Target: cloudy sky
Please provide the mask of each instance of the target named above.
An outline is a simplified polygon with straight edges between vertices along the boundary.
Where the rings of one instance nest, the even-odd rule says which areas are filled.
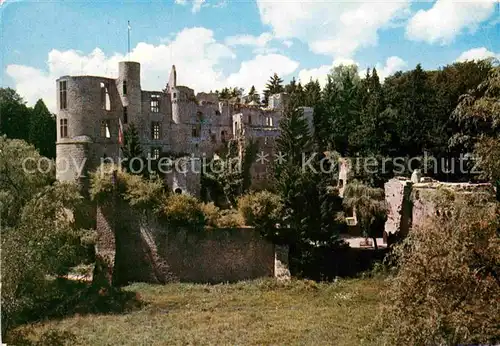
[[[434,69],[456,61],[494,56],[500,58],[500,6],[498,0],[448,0],[426,1],[392,0],[381,1],[293,0],[223,0],[115,1],[111,0],[77,1],[1,1],[1,85],[15,88],[31,104],[42,97],[52,111],[55,107],[55,80],[62,75],[91,75],[116,76],[118,61],[127,59],[127,19],[131,22],[131,59],[142,63],[142,87],[148,90],[158,90],[164,87],[172,64],[177,65],[178,83],[194,88],[196,92],[238,86],[247,89],[253,84],[261,92],[269,75],[276,72],[287,81],[294,76],[304,82],[318,78],[322,83],[331,67],[343,63],[356,63],[360,70],[376,66],[382,78],[399,70],[411,69],[419,62],[427,69]]]

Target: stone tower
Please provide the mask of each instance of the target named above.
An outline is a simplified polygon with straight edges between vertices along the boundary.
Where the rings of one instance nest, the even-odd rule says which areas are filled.
[[[118,118],[123,114],[123,106],[116,85],[116,80],[104,77],[84,76],[62,76],[57,81],[57,111],[56,178],[61,181],[76,181],[86,188],[88,183],[87,171],[96,169],[103,158],[112,158],[116,163],[119,154],[118,137]]]
[[[141,90],[140,67],[140,63],[129,61],[123,61],[119,63],[119,75],[116,84],[118,92],[119,93],[122,105],[126,111],[126,115],[127,119],[123,119],[125,128],[129,123],[133,123],[140,127],[141,122]]]

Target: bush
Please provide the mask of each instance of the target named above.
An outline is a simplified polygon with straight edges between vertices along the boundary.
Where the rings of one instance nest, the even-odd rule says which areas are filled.
[[[218,219],[216,225],[216,227],[223,228],[235,228],[243,226],[245,223],[243,218],[239,212],[231,209],[232,210],[224,210],[220,211]]]
[[[168,224],[172,226],[190,229],[194,229],[198,230],[203,228],[205,224],[205,216],[198,200],[194,197],[182,194],[173,194],[167,197],[166,196],[160,211],[160,219],[164,220]]]
[[[91,185],[90,192],[92,199],[101,202],[107,201],[112,197],[114,192],[121,198],[128,202],[132,206],[142,209],[154,209],[158,207],[165,195],[163,183],[160,179],[154,179],[147,180],[138,175],[129,174],[117,165],[102,165],[102,166],[94,172],[90,174],[91,180]],[[113,178],[113,172],[116,172],[116,176]]]
[[[281,215],[283,206],[280,197],[277,195],[267,191],[251,193],[243,196],[238,199],[238,208],[246,224],[257,228],[266,234],[273,231],[278,223],[281,221]]]
[[[244,219],[238,211],[234,210],[222,210],[215,206],[213,202],[208,203],[203,203],[200,205],[203,212],[205,216],[207,226],[221,228],[232,228],[239,227],[244,225]]]
[[[441,202],[440,207],[447,209],[443,216],[432,218],[420,228],[412,230],[406,240],[394,250],[398,270],[387,292],[387,299],[390,303],[381,314],[379,323],[385,328],[384,336],[389,344],[428,345],[483,344],[497,344],[500,340],[500,260],[499,215],[498,204],[485,202],[484,196],[476,195],[469,198],[448,195],[440,201],[452,201],[447,205]]]
[[[217,227],[218,222],[220,215],[220,209],[212,202],[208,203],[201,203],[200,205],[201,209],[204,213],[207,226],[213,227]]]
[[[2,230],[1,244],[2,288],[2,325],[3,331],[16,324],[26,320],[27,312],[32,315],[37,313],[42,314],[44,301],[50,292],[48,275],[61,275],[67,273],[69,268],[83,262],[90,262],[89,253],[82,242],[82,238],[89,232],[79,228],[74,217],[74,212],[81,208],[83,200],[75,185],[66,183],[58,183],[47,187],[28,202],[22,210],[19,224],[12,228]]]

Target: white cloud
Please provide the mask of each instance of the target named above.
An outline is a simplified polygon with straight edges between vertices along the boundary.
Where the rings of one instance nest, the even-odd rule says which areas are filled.
[[[235,59],[235,55],[229,47],[215,40],[211,30],[197,27],[185,29],[178,33],[172,40],[156,45],[141,42],[131,51],[130,60],[141,62],[141,85],[144,90],[161,90],[166,86],[172,64],[176,65],[179,84],[189,86],[197,91],[207,91],[219,89],[225,86],[240,86],[245,88],[253,85],[261,87],[272,71],[284,76],[293,72],[297,68],[298,63],[282,55],[274,54],[257,56],[253,59],[242,63],[239,71],[228,76],[223,73],[221,66],[225,59]],[[116,78],[118,71],[118,62],[127,59],[125,55],[118,53],[108,56],[101,50],[97,48],[88,54],[73,50],[61,51],[55,49],[49,52],[46,71],[27,66],[17,65],[7,65],[6,72],[13,80],[17,91],[30,104],[34,104],[39,98],[43,98],[50,110],[55,112],[56,104],[56,79],[64,75],[92,75],[112,77]]]
[[[341,65],[354,65],[358,66],[358,63],[351,59],[339,58],[333,61],[331,65],[323,65],[317,68],[307,69],[302,69],[299,73],[298,79],[302,84],[306,84],[311,80],[318,80],[321,86],[324,87],[327,81],[327,76],[331,71],[335,67]]]
[[[194,0],[193,3],[192,12],[194,13],[199,12],[202,6],[205,2],[205,0]]]
[[[175,0],[175,2],[176,4],[184,6],[188,4],[188,3],[192,4],[192,8],[191,9],[193,13],[196,13],[200,11],[201,7],[205,5],[206,0]]]
[[[272,34],[266,32],[258,36],[248,35],[240,35],[230,36],[225,39],[225,44],[232,47],[241,46],[246,46],[253,47],[253,54],[270,54],[277,53],[279,49],[270,47],[269,44],[273,38]]]
[[[474,48],[466,51],[461,54],[456,60],[457,62],[461,62],[475,60],[480,60],[490,58],[495,58],[500,60],[500,53],[495,53],[491,51],[484,47],[479,47],[481,48]]]
[[[282,0],[271,1],[263,0],[257,0],[261,19],[263,23],[271,26],[276,37],[284,39],[297,38],[307,43],[313,52],[335,56],[352,56],[356,50],[362,47],[376,45],[378,40],[378,30],[393,25],[395,21],[406,15],[409,8],[409,0],[392,0],[381,2],[362,2],[358,1],[353,2],[309,1],[305,2]]]
[[[282,78],[292,74],[298,68],[299,63],[285,56],[277,54],[270,54],[266,55],[258,55],[250,61],[245,61],[241,63],[239,71],[228,76],[226,84],[230,86],[239,86],[245,88],[247,91],[253,84],[258,92],[262,93],[270,76],[276,73]]]
[[[417,41],[423,41],[433,44],[435,43],[444,45],[452,42],[456,36],[467,30],[473,32],[477,29],[480,23],[488,19],[494,12],[496,0],[457,1],[447,0],[437,0],[431,9],[427,10],[419,10],[410,20],[406,29],[406,34],[408,38]]]
[[[284,43],[282,44],[289,48],[293,45],[293,41],[289,40],[285,40],[281,42]]]
[[[386,78],[398,71],[401,71],[405,69],[408,65],[406,61],[397,56],[390,56],[386,61],[384,67],[380,64],[376,64],[377,73],[381,82]]]
[[[272,34],[266,32],[258,36],[248,35],[242,35],[230,36],[226,38],[225,43],[230,46],[236,46],[240,45],[245,46],[252,46],[265,47],[273,38]]]

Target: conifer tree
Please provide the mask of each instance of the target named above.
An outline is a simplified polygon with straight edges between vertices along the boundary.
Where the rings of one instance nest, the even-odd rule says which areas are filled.
[[[29,142],[35,146],[39,150],[40,154],[46,157],[52,158],[56,158],[56,122],[55,117],[47,108],[42,99],[39,99],[31,111],[29,126]]]
[[[266,105],[268,104],[269,96],[273,95],[274,94],[279,93],[284,91],[283,82],[283,81],[275,72],[274,75],[270,77],[269,81],[268,82],[264,91],[264,104]]]
[[[321,87],[318,80],[314,81],[311,79],[305,86],[304,90],[305,98],[304,106],[310,107],[314,107],[320,102],[321,98]]]
[[[257,92],[254,85],[252,85],[248,94],[248,98],[247,103],[249,103],[253,101],[259,103],[260,103],[260,96]]]

